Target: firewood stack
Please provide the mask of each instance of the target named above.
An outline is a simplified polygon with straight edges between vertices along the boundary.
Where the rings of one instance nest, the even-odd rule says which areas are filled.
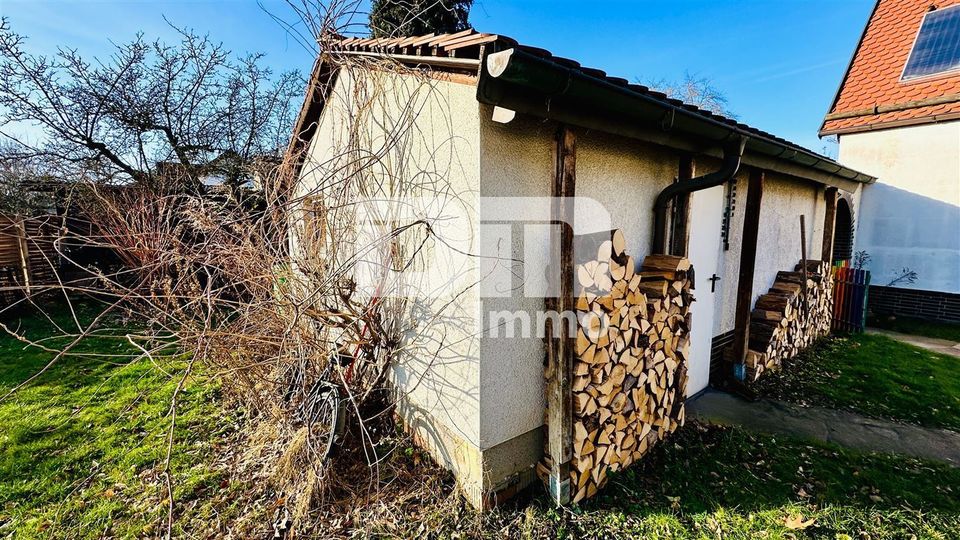
[[[797,265],[794,272],[779,272],[774,284],[768,292],[758,298],[751,316],[749,349],[746,360],[746,381],[751,382],[757,380],[766,370],[779,368],[783,360],[792,358],[819,338],[829,333],[831,326],[833,288],[828,265],[820,261],[808,261],[805,284],[802,264]]]
[[[683,424],[690,323],[689,308],[694,299],[690,290],[693,282],[689,260],[680,257],[657,255],[647,257],[637,273],[634,260],[624,252],[625,241],[621,231],[616,230],[596,235],[578,237],[575,245],[579,258],[585,253],[596,253],[596,259],[577,266],[575,305],[579,322],[573,367],[573,458],[571,470],[571,491],[574,503],[592,496],[606,483],[607,473],[627,467],[642,456],[657,442]]]

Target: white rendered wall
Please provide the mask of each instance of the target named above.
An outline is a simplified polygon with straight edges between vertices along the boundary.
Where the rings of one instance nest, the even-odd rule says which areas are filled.
[[[406,197],[423,201],[418,209],[426,219],[434,219],[433,228],[443,242],[431,239],[423,245],[421,254],[404,278],[405,294],[409,293],[409,336],[391,376],[402,399],[400,411],[421,442],[443,463],[454,470],[475,498],[483,481],[480,453],[480,392],[479,305],[476,287],[478,261],[470,255],[478,226],[479,172],[479,115],[474,86],[407,75],[342,70],[326,105],[303,166],[298,192],[302,196],[332,180],[344,181],[343,167],[358,155],[343,156],[349,137],[362,137],[364,149],[380,155],[376,165],[366,169],[372,198]],[[410,187],[401,189],[390,186],[401,178]],[[409,240],[400,240],[406,248],[416,248]]]
[[[492,337],[489,332],[491,313],[503,310],[535,312],[543,309],[543,300],[524,296],[524,271],[541,272],[549,255],[548,236],[530,233],[531,226],[525,225],[526,237],[515,227],[509,257],[522,260],[527,254],[533,261],[514,264],[513,294],[508,298],[484,298],[482,308],[486,333],[481,343],[481,447],[488,448],[543,426],[544,398],[543,364],[545,357],[543,340],[536,336],[525,338]],[[614,228],[622,229],[628,242],[627,251],[639,262],[651,251],[654,201],[660,190],[672,183],[678,172],[679,154],[664,148],[599,132],[576,129],[576,195],[593,201],[582,201],[582,208],[592,206],[609,212],[610,220],[593,211],[578,212],[577,232],[592,232]],[[550,197],[554,171],[554,139],[558,124],[519,115],[507,125],[491,122],[492,108],[484,106],[481,110],[481,153],[482,191],[483,197],[506,196]],[[481,213],[485,222],[491,209],[483,208]],[[539,243],[532,250],[531,242]]]
[[[918,272],[918,280],[912,285],[898,285],[907,288],[960,293],[960,120],[840,136],[839,159],[845,165],[878,177],[877,183],[863,187],[859,207],[854,217],[857,225],[856,250],[868,252],[871,257],[869,267],[874,285],[885,285],[905,267]]]
[[[807,246],[807,257],[812,260],[820,260],[825,210],[824,188],[816,184],[773,172],[766,172],[761,208],[752,302],[770,289],[778,271],[792,271],[801,258],[801,249],[799,215],[805,215]],[[713,337],[733,330],[735,325],[736,294],[742,245],[742,234],[748,186],[748,171],[742,169],[737,176],[736,200],[730,230],[729,249],[721,251],[717,273],[720,278],[715,291],[716,312],[714,322]],[[697,272],[697,297],[710,293],[709,275],[703,276]],[[702,161],[696,164],[696,175],[716,169],[718,163]],[[698,212],[697,206],[691,205],[691,212]]]

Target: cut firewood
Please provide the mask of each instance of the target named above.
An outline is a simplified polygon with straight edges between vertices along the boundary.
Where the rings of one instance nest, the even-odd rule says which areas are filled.
[[[831,327],[833,296],[829,266],[819,261],[806,261],[806,277],[802,271],[778,272],[776,279],[768,292],[759,297],[751,314],[749,347],[745,360],[745,378],[747,382],[754,382],[766,371],[779,369],[785,359],[792,358],[818,338],[828,333]],[[796,270],[804,270],[803,263],[797,265]]]
[[[683,423],[683,403],[687,379],[686,361],[689,356],[690,306],[694,299],[692,293],[692,267],[683,257],[659,255],[646,257],[640,265],[641,273],[637,273],[635,262],[625,251],[626,239],[620,231],[615,230],[577,237],[574,244],[578,254],[576,304],[579,326],[576,336],[572,386],[574,414],[571,479],[575,502],[591,497],[605,484],[608,471],[618,471],[640,460],[653,445],[662,440]],[[789,292],[793,287],[784,287],[782,292]]]

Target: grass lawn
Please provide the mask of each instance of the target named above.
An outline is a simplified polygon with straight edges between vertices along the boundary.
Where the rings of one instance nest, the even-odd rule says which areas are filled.
[[[553,507],[539,487],[487,514],[476,514],[456,495],[450,475],[430,465],[419,450],[396,451],[381,467],[381,496],[322,511],[333,517],[300,538],[669,538],[800,539],[960,539],[960,470],[903,456],[865,454],[793,439],[751,434],[738,429],[688,425],[673,438],[655,449],[641,464],[613,478],[600,497],[581,506],[563,510]],[[163,461],[168,403],[177,375],[165,376],[142,361],[131,361],[132,351],[124,344],[102,338],[90,338],[81,349],[98,356],[66,359],[25,389],[0,404],[0,538],[131,538],[163,536],[166,516],[166,496],[159,470]],[[173,466],[177,506],[174,537],[220,538],[233,529],[237,538],[273,538],[269,518],[263,519],[264,500],[251,500],[251,488],[213,463],[232,439],[236,421],[222,413],[215,384],[197,378],[187,386],[180,412]],[[35,373],[51,356],[0,336],[0,392]],[[22,321],[29,334],[40,336],[50,332],[43,320],[32,318]],[[367,478],[357,491],[368,497]]]
[[[435,531],[438,538],[453,537],[458,531],[469,537],[502,538],[631,538],[789,539],[812,538],[835,540],[886,539],[960,539],[960,469],[895,455],[871,455],[793,439],[751,434],[737,428],[709,427],[689,424],[672,439],[656,449],[640,464],[615,477],[598,498],[568,510],[556,510],[540,491],[481,518],[461,505],[454,508],[428,501],[403,509],[404,521],[367,519],[367,533],[395,538],[420,536],[417,531]]]
[[[165,532],[167,512],[165,483],[161,475],[168,427],[170,399],[186,363],[165,361],[166,376],[145,360],[137,360],[130,345],[120,340],[93,336],[81,343],[76,352],[91,355],[65,357],[37,380],[0,403],[0,538],[73,538],[138,537]],[[214,441],[224,438],[234,424],[217,408],[217,388],[212,384],[191,379],[181,396],[172,466],[179,527],[192,520],[210,520],[209,505],[190,504],[221,488],[224,475],[205,463],[212,455]],[[37,348],[31,348],[3,333],[0,337],[0,396],[36,372],[54,356]],[[50,335],[52,326],[39,316],[3,321],[21,328],[33,339]],[[68,315],[62,308],[55,318],[59,324],[68,324]],[[92,318],[92,308],[83,305],[82,318]]]
[[[787,364],[781,372],[764,377],[756,387],[766,397],[804,404],[841,408],[874,417],[892,419],[929,427],[937,427],[960,431],[960,359],[911,346],[880,335],[856,334],[845,337],[828,337]]]
[[[960,342],[960,324],[942,323],[904,317],[894,317],[878,315],[869,317],[866,324],[872,327],[901,333]]]

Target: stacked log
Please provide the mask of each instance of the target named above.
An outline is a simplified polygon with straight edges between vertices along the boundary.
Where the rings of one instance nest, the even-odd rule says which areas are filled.
[[[793,272],[779,272],[773,285],[768,292],[757,299],[751,316],[749,349],[746,356],[745,375],[748,382],[755,381],[767,370],[780,368],[784,360],[793,358],[817,339],[829,333],[831,326],[833,286],[828,265],[820,261],[807,261],[806,273],[802,264],[798,264]]]
[[[637,272],[634,260],[624,250],[625,241],[620,230],[578,238],[575,245],[579,256],[596,248],[596,258],[576,266],[577,293],[575,299],[578,321],[573,369],[573,457],[571,465],[571,492],[574,503],[592,496],[606,483],[607,474],[625,468],[640,458],[655,444],[683,424],[689,342],[692,271],[689,261],[680,257],[657,255],[647,257]]]

